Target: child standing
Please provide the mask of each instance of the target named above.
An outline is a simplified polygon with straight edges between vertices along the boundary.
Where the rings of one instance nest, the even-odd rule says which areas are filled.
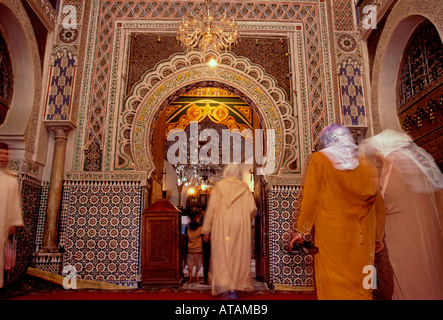
[[[200,269],[202,265],[203,255],[203,246],[201,230],[202,230],[202,226],[200,222],[200,214],[196,213],[192,218],[191,216],[192,221],[190,222],[186,233],[188,241],[188,251],[187,255],[189,275],[189,283],[193,282],[192,281],[192,273],[194,266],[196,267],[195,276],[196,283],[198,280],[198,274]]]

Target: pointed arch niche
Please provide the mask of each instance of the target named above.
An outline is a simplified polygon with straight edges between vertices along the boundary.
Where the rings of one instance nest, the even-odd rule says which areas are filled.
[[[5,118],[0,128],[0,137],[9,144],[14,153],[13,157],[18,158],[24,158],[26,151],[33,153],[35,150],[35,138],[38,125],[33,119],[37,119],[41,89],[37,84],[41,82],[42,77],[41,68],[41,64],[36,40],[32,30],[32,26],[24,10],[21,6],[13,4],[11,0],[4,3],[0,3],[0,29],[10,55],[10,60],[13,77],[13,81],[11,84],[12,90],[10,93],[9,109]]]
[[[412,0],[403,0],[395,4],[387,19],[379,40],[374,58],[372,74],[371,89],[371,108],[374,125],[374,134],[386,129],[391,129],[402,130],[397,112],[398,98],[398,94],[392,85],[397,83],[403,55],[411,37],[419,26],[428,21],[434,25],[441,38],[443,37],[443,21],[441,13],[434,9],[442,4],[437,0],[426,0],[420,1],[419,7],[416,1]]]
[[[154,70],[148,71],[134,87],[122,106],[118,119],[116,146],[117,147],[114,159],[114,168],[120,170],[129,169],[146,172],[148,178],[152,178],[152,188],[148,195],[148,202],[159,195],[160,172],[154,156],[154,137],[159,131],[156,126],[160,117],[164,114],[163,110],[179,97],[187,92],[200,87],[218,87],[233,93],[249,105],[258,118],[263,130],[275,129],[275,164],[274,177],[291,171],[300,172],[299,149],[297,118],[292,115],[293,107],[286,99],[286,93],[277,85],[277,81],[262,68],[244,57],[239,57],[231,53],[223,53],[217,56],[218,64],[215,68],[206,63],[208,55],[202,58],[200,52],[176,53],[165,61],[158,63]],[[264,258],[269,250],[269,240],[265,231],[269,228],[269,216],[265,204],[265,192],[260,182],[258,199],[264,212],[256,220],[255,228],[256,276],[265,279],[269,278],[268,258]],[[278,178],[269,182],[273,185]],[[261,176],[266,180],[270,176]]]
[[[131,39],[134,34],[146,32],[169,36],[175,32],[177,23],[153,21],[131,21],[117,20],[115,24],[114,45],[109,63],[110,75],[104,133],[102,172],[112,172],[120,176],[144,179],[150,177],[156,171],[153,163],[151,145],[152,129],[161,113],[168,104],[193,87],[204,86],[208,83],[232,91],[249,104],[260,120],[262,130],[275,129],[276,143],[276,169],[273,175],[267,176],[272,185],[299,185],[302,180],[303,161],[310,155],[312,141],[310,123],[307,64],[306,53],[303,49],[304,33],[300,23],[283,23],[266,25],[249,22],[241,26],[251,34],[256,34],[258,30],[274,37],[284,37],[288,39],[291,56],[290,65],[292,73],[288,75],[295,94],[288,98],[285,91],[278,84],[275,78],[268,73],[262,66],[252,63],[248,58],[225,52],[219,56],[219,65],[215,68],[209,68],[197,52],[177,53],[159,62],[142,76],[139,82],[131,86],[131,91],[127,92],[128,71],[130,56]],[[80,110],[76,142],[76,150],[81,150],[85,133],[84,110]],[[73,172],[80,171],[84,160],[84,153],[78,151],[73,158]],[[87,72],[85,79],[90,79],[91,74]],[[83,86],[85,93],[87,87]]]
[[[187,92],[200,87],[217,87],[231,92],[249,105],[258,118],[263,130],[275,129],[275,168],[273,176],[277,177],[290,170],[299,170],[300,163],[298,155],[299,144],[296,117],[292,116],[293,107],[286,99],[286,94],[277,84],[276,79],[267,74],[264,69],[244,57],[239,57],[231,53],[223,53],[217,56],[218,63],[217,67],[212,67],[206,62],[210,52],[205,58],[198,52],[176,53],[165,61],[158,63],[154,69],[145,73],[140,81],[135,85],[123,105],[118,120],[114,168],[120,170],[129,169],[146,172],[151,182],[151,191],[147,193],[147,202],[160,197],[160,184],[163,168],[158,165],[154,153],[156,149],[154,144],[159,131],[156,124],[163,122],[158,118],[164,116],[164,110],[179,97]],[[256,220],[254,233],[257,240],[254,247],[256,268],[255,272],[258,277],[265,279],[269,277],[267,264],[268,258],[263,258],[269,250],[269,240],[265,231],[269,228],[269,218],[265,204],[265,192],[260,182],[259,193],[257,197],[263,212]],[[291,167],[291,163],[296,163],[296,168]],[[274,184],[277,178],[267,184]],[[266,181],[270,176],[262,176]]]
[[[149,176],[154,172],[155,168],[150,144],[157,118],[163,109],[182,94],[194,88],[211,86],[223,88],[236,94],[249,104],[259,117],[263,129],[275,129],[275,175],[285,170],[283,166],[284,158],[287,162],[299,160],[294,151],[298,149],[297,125],[294,118],[289,117],[292,107],[286,99],[284,91],[278,87],[275,79],[267,74],[260,66],[252,64],[247,58],[238,57],[231,53],[223,53],[218,56],[219,63],[217,67],[210,67],[198,51],[173,55],[168,61],[160,62],[154,70],[145,74],[141,80],[134,87],[130,95],[126,100],[118,124],[117,148],[114,160],[114,169],[134,169],[138,171],[147,171]]]

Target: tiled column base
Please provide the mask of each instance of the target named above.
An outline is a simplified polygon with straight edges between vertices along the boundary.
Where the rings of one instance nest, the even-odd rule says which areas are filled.
[[[36,253],[33,257],[32,267],[40,270],[49,272],[54,274],[61,275],[62,273],[63,258],[63,254],[61,253]]]

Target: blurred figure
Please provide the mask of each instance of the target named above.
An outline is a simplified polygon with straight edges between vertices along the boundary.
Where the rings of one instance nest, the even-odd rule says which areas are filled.
[[[209,240],[207,241],[203,241],[203,265],[204,283],[207,284],[208,284],[208,275],[210,260],[210,247],[211,245]],[[202,212],[202,221],[204,222],[205,217],[206,209],[203,209]]]
[[[196,269],[195,274],[195,280],[198,284],[198,273],[202,266],[203,258],[203,251],[202,230],[202,226],[200,222],[200,215],[198,212],[194,212],[192,216],[186,233],[187,239],[187,259],[189,275],[189,283],[193,282],[192,281],[192,274],[194,265]]]
[[[2,288],[4,284],[4,248],[9,236],[13,235],[16,231],[16,227],[23,226],[22,210],[20,196],[18,181],[16,174],[6,167],[9,159],[9,149],[7,144],[0,142],[0,288]]]
[[[364,285],[365,276],[364,267],[373,265],[374,259],[374,252],[383,249],[384,215],[385,211],[383,200],[379,192],[379,179],[376,169],[369,160],[358,154],[358,148],[349,129],[338,124],[333,124],[326,127],[320,134],[320,145],[321,151],[312,154],[309,164],[305,181],[301,209],[296,228],[297,232],[290,241],[291,248],[297,243],[303,242],[304,235],[309,234],[315,225],[315,245],[320,249],[314,260],[317,296],[321,300],[372,299],[371,287],[367,290]]]
[[[242,179],[241,165],[229,164],[224,172],[224,179],[217,183],[212,190],[204,221],[202,233],[205,241],[211,241],[211,252],[209,281],[212,286],[212,294],[217,295],[221,293],[224,300],[239,298],[236,290],[249,291],[253,289],[252,277],[250,272],[251,266],[251,224],[257,210],[253,196],[248,186]]]
[[[433,158],[424,150],[416,145],[407,134],[391,130],[387,130],[365,141],[366,154],[375,158],[381,177],[380,182],[386,208],[386,236],[385,241],[389,257],[394,273],[394,286],[393,299],[443,299],[443,249],[441,189],[443,185],[443,177]]]

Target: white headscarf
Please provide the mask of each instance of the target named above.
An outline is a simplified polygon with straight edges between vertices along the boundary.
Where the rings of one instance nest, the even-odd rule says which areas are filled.
[[[368,143],[383,154],[386,159],[392,152],[397,151],[409,157],[420,169],[428,178],[431,183],[436,187],[443,188],[443,176],[441,171],[436,164],[432,156],[423,149],[416,145],[410,137],[405,133],[389,129],[373,137],[368,139]]]
[[[321,152],[326,155],[336,169],[341,170],[352,170],[359,166],[358,148],[350,131],[347,127],[334,123],[323,129],[320,134],[320,144]]]

